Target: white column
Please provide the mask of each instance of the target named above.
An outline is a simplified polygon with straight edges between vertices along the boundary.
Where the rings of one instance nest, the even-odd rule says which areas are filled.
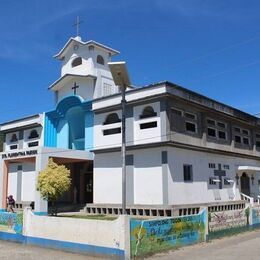
[[[49,156],[46,154],[41,154],[42,150],[43,149],[39,149],[39,154],[36,156],[35,177],[36,182],[35,187],[35,210],[34,208],[35,214],[42,215],[43,215],[47,214],[48,210],[48,203],[47,201],[42,199],[39,191],[37,191],[37,181],[39,173],[39,172],[45,168],[48,162]]]

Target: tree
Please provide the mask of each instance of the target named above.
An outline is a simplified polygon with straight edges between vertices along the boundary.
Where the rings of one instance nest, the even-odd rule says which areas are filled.
[[[69,190],[71,184],[70,171],[63,165],[59,165],[54,162],[52,158],[50,158],[46,167],[46,168],[39,173],[37,183],[37,190],[39,190],[42,198],[47,200],[51,202],[53,207],[55,208],[54,214],[57,215],[57,208],[56,203],[57,199],[61,196],[67,191]]]

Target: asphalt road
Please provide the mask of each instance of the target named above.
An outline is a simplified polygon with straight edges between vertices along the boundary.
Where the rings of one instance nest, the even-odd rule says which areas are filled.
[[[237,235],[238,236],[226,237],[221,239],[217,239],[212,241],[208,243],[204,243],[186,247],[173,251],[163,254],[159,254],[149,258],[150,259],[154,260],[158,259],[163,260],[169,259],[180,260],[238,260],[242,259],[251,260],[260,260],[260,230],[257,231],[253,231]]]

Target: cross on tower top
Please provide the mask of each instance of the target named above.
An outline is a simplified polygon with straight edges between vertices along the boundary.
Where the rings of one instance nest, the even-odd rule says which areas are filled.
[[[79,37],[80,29],[80,24],[84,22],[82,21],[81,21],[79,16],[77,16],[77,19],[75,24],[72,25],[75,26],[76,26],[77,37]]]

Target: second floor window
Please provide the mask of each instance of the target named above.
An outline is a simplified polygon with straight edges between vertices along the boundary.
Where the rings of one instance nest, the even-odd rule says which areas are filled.
[[[206,120],[207,128],[207,136],[211,138],[214,138],[220,140],[227,140],[227,124],[222,122],[218,121],[209,118]]]
[[[185,132],[188,134],[197,134],[198,132],[198,115],[195,113],[194,113],[187,111],[182,110],[178,108],[172,107],[174,108],[171,108],[172,117],[171,122],[172,128],[174,131],[181,132]]]
[[[103,125],[107,125],[121,122],[121,120],[118,115],[117,113],[112,113],[108,115],[107,116],[103,124]]]
[[[29,137],[28,138],[28,139],[32,139],[39,138],[39,134],[38,134],[37,130],[32,130],[30,133]]]
[[[109,125],[117,123],[120,123],[121,121],[121,120],[118,115],[117,113],[112,113],[108,115],[107,116],[103,124],[104,125]],[[103,130],[103,134],[104,136],[108,135],[112,135],[121,133],[121,126],[119,127],[104,129]]]
[[[140,119],[148,118],[152,117],[157,116],[157,114],[154,110],[152,106],[148,106],[144,108],[142,114],[140,115]]]
[[[17,135],[16,134],[12,134],[12,136],[10,140],[11,143],[17,142],[18,140]]]
[[[255,137],[256,141],[256,148],[260,149],[260,133],[256,133]]]
[[[233,128],[234,132],[234,140],[236,144],[240,144],[246,146],[250,146],[250,131],[246,129],[244,129],[237,127],[235,127]]]
[[[185,127],[187,132],[196,133],[197,131],[197,127],[196,123],[191,122],[187,121],[185,123]]]

